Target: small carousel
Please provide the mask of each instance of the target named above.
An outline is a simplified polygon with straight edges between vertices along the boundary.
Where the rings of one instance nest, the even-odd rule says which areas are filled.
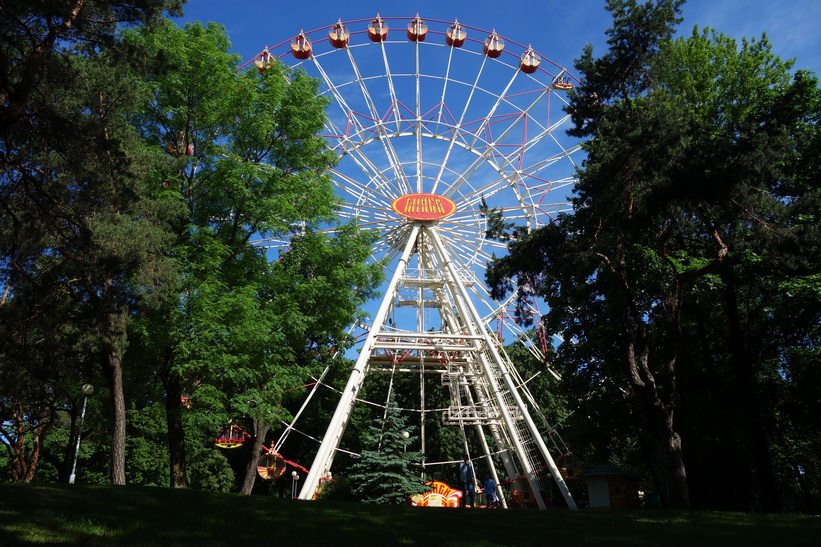
[[[238,424],[232,422],[221,429],[215,441],[216,446],[225,449],[233,449],[241,447],[251,436],[241,428]]]

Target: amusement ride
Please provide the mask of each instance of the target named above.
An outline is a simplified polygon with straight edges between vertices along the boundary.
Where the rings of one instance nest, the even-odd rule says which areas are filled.
[[[260,72],[277,60],[319,78],[322,94],[329,99],[324,137],[340,159],[331,174],[341,203],[340,217],[381,234],[372,251],[372,258],[385,264],[387,281],[370,324],[356,324],[361,344],[346,385],[338,388],[338,402],[297,497],[310,500],[330,476],[335,456],[342,449],[346,428],[368,377],[378,374],[399,375],[417,377],[416,408],[404,408],[419,430],[418,447],[426,454],[426,430],[433,419],[471,433],[482,453],[474,455],[497,484],[510,482],[542,510],[550,505],[543,493],[557,488],[569,508],[577,507],[553,458],[567,451],[562,440],[537,403],[504,347],[517,340],[545,365],[544,373],[558,377],[545,361],[549,337],[542,331],[533,337],[515,321],[514,301],[531,301],[538,319],[537,303],[529,295],[516,293],[500,303],[492,299],[483,282],[487,261],[506,252],[506,244],[488,237],[490,211],[528,231],[550,222],[557,213],[570,210],[568,198],[575,180],[575,157],[580,145],[565,135],[571,121],[564,109],[575,79],[563,68],[530,47],[460,22],[377,16],[373,18],[342,22],[298,34],[293,38],[264,50],[252,61]],[[275,478],[285,472],[277,456],[314,393],[325,385],[324,375],[317,379],[295,419],[260,460],[260,476]],[[431,377],[447,392],[448,405],[443,408],[430,404]],[[256,243],[271,248],[288,246],[287,240],[264,239]],[[452,463],[424,460],[421,476],[434,466]]]

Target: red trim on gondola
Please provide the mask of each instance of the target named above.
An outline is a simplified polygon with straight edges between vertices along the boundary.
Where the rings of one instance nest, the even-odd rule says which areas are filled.
[[[452,24],[446,32],[445,41],[448,46],[460,48],[465,42],[467,35],[467,33],[461,25],[455,19],[454,24]]]
[[[387,39],[388,33],[388,27],[382,18],[377,14],[376,18],[372,20],[368,27],[368,35],[372,42],[381,42]]]
[[[339,20],[329,31],[329,41],[332,46],[336,48],[341,48],[345,47],[349,44],[350,36],[350,30]]]
[[[494,31],[486,38],[483,48],[484,54],[491,58],[498,58],[504,49],[504,40]]]
[[[521,55],[519,67],[522,72],[529,74],[534,73],[538,68],[542,58],[529,46],[526,51]]]
[[[416,42],[421,42],[425,40],[428,30],[427,24],[417,14],[415,18],[410,21],[407,28],[407,36],[409,40]]]
[[[297,35],[291,43],[291,52],[295,58],[302,60],[307,59],[312,55],[312,45],[309,39],[305,36],[302,30],[299,35]]]

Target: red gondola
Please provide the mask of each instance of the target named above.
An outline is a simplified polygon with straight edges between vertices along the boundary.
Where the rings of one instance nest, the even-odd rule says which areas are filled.
[[[267,46],[255,61],[258,72],[261,74],[265,72],[273,61],[273,56],[269,52]]]
[[[376,18],[372,20],[368,27],[368,35],[372,42],[381,42],[387,39],[388,33],[388,27],[382,18],[377,14]]]
[[[460,25],[456,19],[446,32],[445,40],[447,45],[453,47],[460,47],[464,45],[467,33],[461,25]]]
[[[176,138],[176,142],[168,145],[167,149],[176,157],[180,157],[184,155],[194,155],[194,144],[188,140],[188,137],[184,131],[179,131]]]
[[[219,447],[228,449],[240,447],[251,436],[241,429],[237,424],[232,423],[222,428],[218,436],[215,440],[215,444]]]
[[[489,35],[485,41],[483,49],[484,54],[491,58],[498,58],[501,54],[504,48],[504,40],[494,31]]]
[[[305,36],[303,30],[291,41],[291,54],[298,59],[304,60],[309,58],[312,53],[312,46],[310,40]]]
[[[541,57],[529,46],[525,52],[521,55],[519,67],[522,72],[530,74],[536,71],[541,61]]]
[[[350,30],[339,20],[329,31],[329,41],[334,48],[342,48],[347,47],[350,37]]]
[[[284,475],[286,468],[286,464],[279,454],[276,453],[271,450],[262,455],[258,461],[257,470],[259,475],[263,480],[272,481],[278,480],[280,478]]]
[[[409,40],[416,42],[421,42],[425,40],[428,29],[427,25],[417,14],[415,18],[410,21],[407,28],[407,35]]]

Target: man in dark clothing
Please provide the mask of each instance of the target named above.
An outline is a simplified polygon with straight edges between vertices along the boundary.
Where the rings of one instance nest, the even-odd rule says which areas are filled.
[[[464,459],[459,465],[459,477],[463,494],[462,503],[462,507],[473,507],[475,498],[474,471],[472,464],[466,455]]]
[[[491,477],[488,477],[483,484],[483,489],[486,499],[489,508],[498,508],[499,504],[498,499],[496,494],[497,490],[497,485]]]

